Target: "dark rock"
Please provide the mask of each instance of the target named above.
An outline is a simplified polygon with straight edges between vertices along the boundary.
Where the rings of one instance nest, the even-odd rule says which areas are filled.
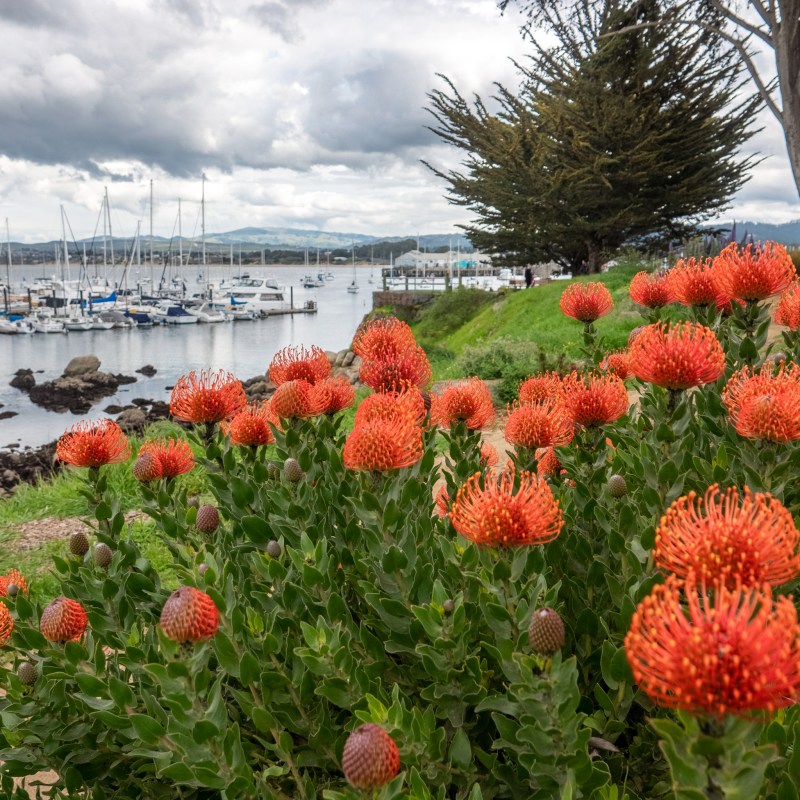
[[[134,433],[144,428],[147,423],[147,416],[146,412],[138,408],[132,408],[124,411],[119,415],[116,421],[123,431],[129,434]]]
[[[135,371],[147,377],[152,377],[157,373],[157,369],[151,365],[148,364]]]
[[[88,371],[77,375],[63,376],[52,381],[33,386],[30,390],[30,398],[34,403],[50,410],[60,412],[69,411],[76,414],[83,414],[89,411],[94,403],[102,398],[116,393],[120,385],[135,382],[136,378],[95,371]]]
[[[3,420],[11,418],[17,415],[18,412],[11,411],[8,411],[4,412],[0,412],[0,420]]]
[[[88,374],[98,372],[101,363],[99,358],[95,355],[75,356],[68,364],[63,373],[64,377],[82,376]]]
[[[136,398],[131,400],[131,405],[139,407],[145,407],[151,405],[153,401],[148,399],[140,398]]]
[[[117,382],[120,385],[130,384],[136,382],[138,379],[132,376],[126,376],[121,374],[117,374],[112,376]]]
[[[36,385],[36,381],[31,369],[18,369],[14,376],[9,385],[22,391],[28,392]]]
[[[5,490],[10,490],[20,483],[32,483],[58,472],[60,468],[60,464],[55,457],[56,442],[52,442],[39,448],[10,452],[6,450],[0,451],[0,482]]]
[[[118,414],[131,407],[129,406],[121,406],[110,404],[104,410],[103,408],[104,413],[111,414]]]

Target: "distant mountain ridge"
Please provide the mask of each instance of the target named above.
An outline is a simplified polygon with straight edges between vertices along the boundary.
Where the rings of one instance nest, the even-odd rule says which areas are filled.
[[[786,245],[800,245],[800,218],[789,222],[780,224],[746,221],[734,221],[736,232],[736,240],[741,241],[745,235],[751,236],[754,241],[764,241],[771,240]],[[726,233],[731,231],[732,225],[726,226],[712,226],[716,230],[720,230]]]
[[[420,248],[429,250],[450,245],[463,251],[472,251],[472,245],[462,233],[412,235],[391,237],[339,232],[332,232],[309,229],[245,227],[231,231],[206,234],[205,241],[207,246],[217,249],[240,245],[250,247],[289,250],[327,250],[359,248],[366,246],[410,240],[418,241]],[[178,239],[154,235],[152,239],[154,248],[160,251],[169,247],[176,251],[178,247]],[[54,241],[29,244],[12,243],[12,248],[36,250],[46,248],[53,249]],[[114,236],[114,248],[130,248],[133,239]],[[77,244],[97,247],[102,241],[102,237],[78,239]],[[200,238],[183,237],[184,249],[198,246]],[[143,252],[149,247],[150,238],[144,234],[140,239]],[[70,242],[71,250],[74,243]]]

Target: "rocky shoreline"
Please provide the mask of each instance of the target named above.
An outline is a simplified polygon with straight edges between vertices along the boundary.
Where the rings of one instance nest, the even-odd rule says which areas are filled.
[[[99,401],[116,393],[119,386],[136,382],[137,377],[100,372],[100,359],[93,355],[74,357],[59,378],[37,384],[35,372],[29,369],[18,370],[9,384],[27,394],[31,402],[50,411],[59,412],[69,411],[77,415],[84,415]],[[37,448],[21,448],[15,444],[7,445],[5,449],[0,449],[0,496],[11,494],[20,483],[35,483],[59,472],[60,465],[55,456],[56,441]],[[136,397],[126,406],[108,405],[103,409],[104,413],[115,419],[128,435],[140,435],[146,427],[157,421],[169,418],[169,403],[162,401]],[[326,353],[334,375],[343,375],[353,384],[357,383],[361,360],[350,350]],[[249,402],[259,402],[270,399],[276,387],[265,373],[242,381]],[[135,372],[151,377],[156,374],[156,369],[149,364]],[[13,416],[14,412],[0,412],[6,418]]]

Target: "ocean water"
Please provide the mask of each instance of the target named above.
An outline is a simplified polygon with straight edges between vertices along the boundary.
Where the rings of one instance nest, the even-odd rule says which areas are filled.
[[[361,320],[372,309],[372,290],[380,287],[379,270],[374,270],[374,284],[370,284],[370,267],[357,267],[360,292],[353,295],[346,290],[353,277],[353,267],[333,267],[334,279],[317,289],[303,289],[299,283],[308,270],[302,267],[257,267],[247,270],[252,277],[263,275],[276,278],[282,286],[292,287],[296,307],[311,299],[317,301],[318,313],[269,317],[262,320],[131,329],[8,336],[0,336],[0,412],[13,411],[18,415],[0,421],[0,450],[16,443],[23,447],[40,445],[56,439],[78,419],[104,417],[102,409],[110,404],[128,405],[134,397],[168,401],[170,388],[180,376],[194,369],[227,369],[244,380],[265,373],[275,352],[288,345],[315,345],[334,352],[348,347]],[[121,386],[117,394],[100,400],[86,415],[50,412],[33,405],[23,393],[8,384],[18,369],[33,369],[38,384],[59,377],[73,356],[93,354],[100,358],[102,371],[136,376],[138,382]],[[24,274],[29,282],[43,270],[15,268],[11,281],[17,286]],[[134,371],[150,364],[158,371],[150,379]],[[230,273],[230,269],[210,268],[211,281]],[[197,291],[193,274],[189,291]]]

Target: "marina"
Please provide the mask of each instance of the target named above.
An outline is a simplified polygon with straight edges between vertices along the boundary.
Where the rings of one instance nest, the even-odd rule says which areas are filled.
[[[352,267],[333,267],[333,278],[317,289],[305,289],[299,284],[304,273],[301,267],[270,267],[263,276],[289,288],[296,313],[283,313],[280,307],[263,316],[234,305],[230,321],[219,324],[141,324],[134,318],[150,316],[129,310],[126,317],[124,304],[98,314],[99,319],[117,319],[121,327],[75,331],[50,335],[0,335],[0,417],[7,412],[16,415],[0,421],[0,450],[10,444],[37,446],[56,439],[78,417],[46,411],[32,404],[24,393],[8,385],[18,369],[33,369],[38,383],[58,377],[73,356],[94,354],[100,359],[103,370],[137,377],[137,382],[120,387],[119,393],[98,403],[86,417],[99,418],[107,405],[126,405],[136,398],[166,400],[177,377],[193,369],[226,369],[245,379],[264,373],[275,352],[290,344],[315,344],[330,352],[348,348],[359,323],[371,309],[372,297],[368,291],[354,296],[345,290],[352,278]],[[15,267],[12,284],[33,283],[35,269]],[[219,284],[231,271],[227,268],[210,267],[208,281]],[[151,378],[136,372],[148,364],[157,370]],[[361,280],[365,283],[369,267],[357,267]],[[302,311],[307,303],[314,303],[314,313]],[[259,273],[251,269],[251,279]]]

